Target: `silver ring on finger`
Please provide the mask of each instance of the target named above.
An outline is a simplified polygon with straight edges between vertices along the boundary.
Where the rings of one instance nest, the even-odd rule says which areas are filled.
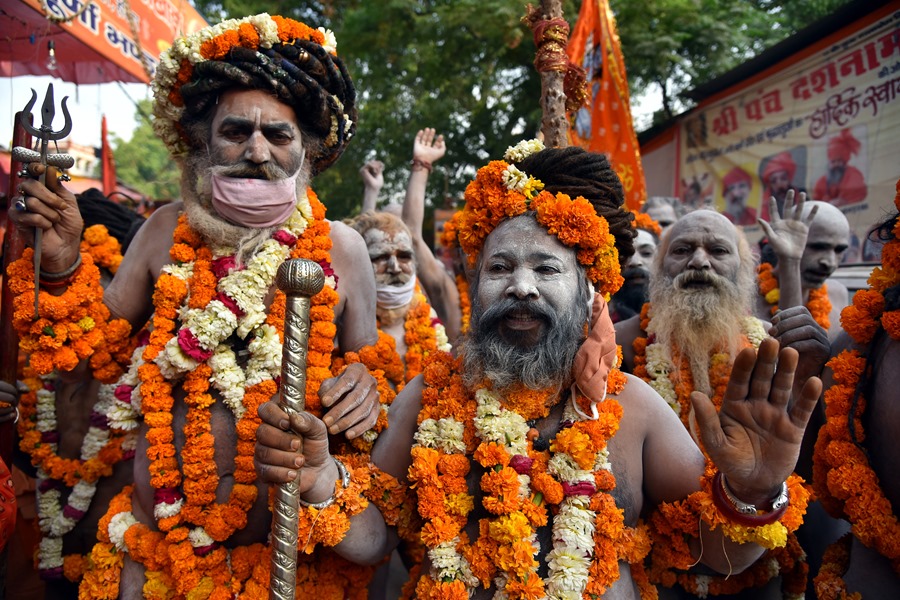
[[[14,205],[17,210],[21,212],[27,212],[27,208],[26,201],[24,196],[20,196],[15,200]]]

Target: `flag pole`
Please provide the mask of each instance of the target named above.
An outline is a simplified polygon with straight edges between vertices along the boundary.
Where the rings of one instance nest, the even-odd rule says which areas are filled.
[[[2,290],[0,304],[0,379],[14,385],[17,379],[18,361],[18,335],[13,325],[13,293],[9,286],[9,277],[2,277]],[[3,241],[3,251],[2,272],[5,273],[8,265],[21,257],[26,245],[25,234],[7,217],[5,237]],[[12,420],[0,425],[0,455],[9,467],[12,463],[12,458],[15,440],[15,427]],[[12,158],[7,195],[9,202],[9,210],[14,210],[12,198],[17,195],[18,186],[24,179],[20,172],[24,165]],[[23,113],[19,112],[15,114],[13,134],[13,147],[30,147],[33,138],[21,123]],[[32,118],[29,113],[25,118]]]
[[[566,52],[569,30],[569,26],[563,18],[562,0],[541,0],[541,8],[536,8],[530,4],[526,7],[526,15],[521,20],[532,29],[536,48],[534,65],[541,77],[541,101],[542,117],[541,130],[546,147],[562,148],[568,145],[568,124],[566,114],[566,102],[565,81],[568,63]]]

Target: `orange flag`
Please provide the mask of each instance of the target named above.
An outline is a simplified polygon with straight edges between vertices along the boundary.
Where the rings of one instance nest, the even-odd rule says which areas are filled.
[[[107,122],[104,114],[102,117],[102,135],[101,160],[102,180],[103,194],[108,197],[116,191],[116,180],[115,165],[112,150],[109,144],[107,130]]]
[[[607,0],[584,0],[576,24],[568,42],[567,53],[570,61],[585,69],[589,95],[587,104],[569,115],[569,140],[571,145],[577,145],[589,150],[605,153],[621,180],[625,190],[627,208],[637,211],[646,198],[646,187],[639,149],[631,115],[629,93],[624,61],[614,19]]]

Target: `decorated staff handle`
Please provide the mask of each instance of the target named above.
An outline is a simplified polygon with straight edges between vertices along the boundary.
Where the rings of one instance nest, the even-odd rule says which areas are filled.
[[[310,321],[309,316],[311,300],[324,286],[324,271],[318,263],[303,259],[292,259],[281,264],[276,275],[276,286],[286,294],[286,304],[280,392],[280,406],[290,415],[304,411],[306,390],[306,372]],[[293,600],[295,596],[297,560],[299,492],[296,480],[278,485],[274,502],[274,519],[272,535],[273,550],[270,586],[270,599]]]

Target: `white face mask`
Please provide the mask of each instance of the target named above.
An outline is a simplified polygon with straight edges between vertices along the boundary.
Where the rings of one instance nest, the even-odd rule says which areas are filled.
[[[284,223],[293,212],[297,199],[296,182],[300,172],[299,168],[292,176],[277,180],[229,177],[215,173],[211,174],[212,197],[212,206],[221,217],[235,224],[247,227],[263,229]]]
[[[415,290],[416,278],[412,277],[405,284],[399,285],[392,285],[376,284],[377,302],[378,307],[385,310],[393,310],[408,305],[411,301]]]

